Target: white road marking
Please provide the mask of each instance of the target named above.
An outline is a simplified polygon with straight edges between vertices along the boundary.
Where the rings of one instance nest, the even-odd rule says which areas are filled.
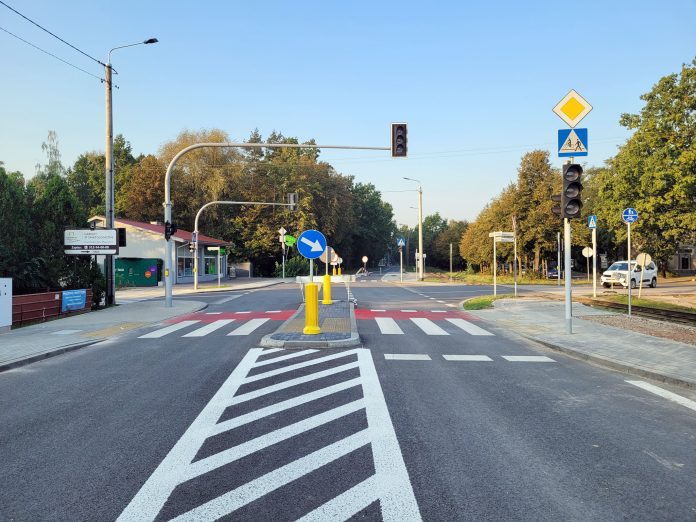
[[[186,320],[148,333],[140,336],[137,338],[160,338],[168,334],[176,331],[190,326],[199,322],[201,322],[197,320]]]
[[[56,331],[51,333],[51,335],[68,335],[80,332],[84,330],[76,329],[65,329],[67,330],[62,330]]]
[[[212,304],[216,305],[223,304],[238,298],[242,296],[243,295],[234,295],[219,300],[212,303]]]
[[[478,326],[474,324],[463,319],[457,318],[447,318],[447,321],[468,333],[472,335],[481,336],[492,336],[495,335]]]
[[[406,313],[415,313],[418,311],[416,310],[401,310],[401,312]]]
[[[292,408],[356,386],[360,385],[360,378],[355,378],[290,399],[254,411],[219,423],[215,425],[211,432],[211,436],[218,434],[266,417]]]
[[[247,322],[241,326],[229,333],[228,336],[234,336],[247,335],[251,333],[258,328],[263,324],[269,320],[269,318],[258,318],[256,319],[252,319]]]
[[[445,304],[445,301],[439,300],[436,301],[439,303]]]
[[[411,321],[415,323],[422,331],[428,335],[436,335],[445,336],[450,334],[444,330],[428,319],[422,318],[411,318]]]
[[[447,302],[446,306],[451,307],[455,307],[455,305],[448,303]]]
[[[435,298],[433,297],[428,297],[429,300],[435,300]]]
[[[544,356],[503,356],[501,357],[511,362],[555,362],[554,360],[548,357]]]
[[[479,362],[492,362],[493,360],[489,356],[483,355],[466,355],[456,354],[454,355],[443,355],[443,359],[450,361],[456,361]]]
[[[429,355],[425,354],[392,354],[384,353],[385,360],[425,360],[430,361],[431,359]]]
[[[282,311],[280,310],[268,310],[270,311],[266,311],[265,313],[270,313],[268,314],[275,313],[279,313]]]
[[[307,431],[344,417],[354,412],[364,410],[367,418],[367,428],[301,457],[197,506],[193,499],[188,511],[173,519],[179,521],[215,520],[227,516],[242,507],[365,446],[370,445],[375,474],[306,514],[302,520],[329,521],[345,520],[377,501],[381,508],[383,519],[389,521],[420,521],[421,517],[370,352],[364,349],[356,349],[358,361],[351,365],[360,369],[361,376],[264,407],[218,424],[217,420],[228,407],[252,395],[258,396],[282,389],[276,385],[235,397],[249,371],[257,365],[257,358],[271,351],[257,348],[250,350],[153,473],[118,518],[118,522],[154,520],[178,486],[184,482],[261,450],[267,451],[275,445]],[[271,415],[362,384],[362,398],[280,428],[194,462],[197,453],[209,437]],[[303,383],[336,372],[336,367],[302,378]],[[286,387],[299,383],[299,378],[282,384]]]
[[[182,336],[183,337],[202,337],[211,333],[220,328],[221,328],[234,321],[234,319],[223,319],[215,321]]]
[[[386,312],[386,310],[382,309],[371,309],[371,312]]]
[[[218,315],[222,314],[222,312],[207,312],[206,315]]]
[[[626,382],[662,397],[677,403],[690,409],[696,411],[696,402],[674,393],[659,387],[643,381],[636,381],[626,380]]]
[[[239,311],[234,313],[238,314],[249,314],[252,312],[250,311]]]
[[[449,311],[445,310],[431,310],[432,313],[446,313]]]
[[[254,364],[254,367],[258,367],[267,365],[298,357],[308,355],[319,351],[315,349],[308,349],[306,350],[296,351],[287,355],[276,357],[258,362]]]
[[[337,359],[346,357],[357,354],[355,350],[349,350],[332,354],[322,357],[314,358],[307,361],[283,367],[273,370],[245,377],[245,383],[249,383],[253,382],[299,369],[331,361]]]
[[[382,334],[393,335],[400,335],[404,333],[398,325],[394,319],[385,317],[376,317],[375,320]]]

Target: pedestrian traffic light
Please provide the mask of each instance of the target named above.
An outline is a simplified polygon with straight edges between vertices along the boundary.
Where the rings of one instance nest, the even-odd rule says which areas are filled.
[[[176,233],[178,229],[176,224],[175,223],[171,223],[167,220],[165,223],[165,231],[164,233],[166,242],[167,241],[169,241],[172,235]]]
[[[391,123],[391,153],[392,157],[407,157],[407,123]]]
[[[287,195],[288,209],[291,211],[296,211],[297,209],[298,198],[298,194],[299,193],[296,192],[292,193],[288,193]]]
[[[554,203],[554,206],[552,208],[552,212],[558,216],[560,218],[564,217],[563,216],[562,203],[562,198],[561,194],[553,194],[555,195],[551,195],[551,199]]]
[[[195,250],[195,244],[192,242],[190,242],[188,246],[190,254],[191,252],[192,254]]]
[[[577,164],[567,164],[563,166],[563,184],[562,201],[563,217],[570,219],[579,218],[582,206],[581,195],[583,187],[581,183],[581,177],[583,170],[581,166]]]

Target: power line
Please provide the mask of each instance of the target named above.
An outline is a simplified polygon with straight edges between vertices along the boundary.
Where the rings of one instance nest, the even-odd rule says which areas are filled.
[[[0,3],[15,13],[60,41],[75,50],[94,61],[103,66],[106,67],[106,64],[99,60],[86,53],[63,39],[34,21],[30,19],[26,16],[10,6],[4,2],[5,1],[0,0]]]
[[[100,77],[73,64],[45,50],[22,38],[7,30],[0,26],[0,30],[1,30],[10,35],[25,43],[30,46],[48,55],[62,62],[103,82],[104,80]]]

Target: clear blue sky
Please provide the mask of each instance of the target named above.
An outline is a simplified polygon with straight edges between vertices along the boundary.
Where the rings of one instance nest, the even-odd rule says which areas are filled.
[[[536,147],[551,150],[554,164],[561,165],[555,153],[557,130],[566,126],[550,109],[573,87],[595,107],[580,126],[589,127],[589,165],[601,165],[629,135],[618,123],[621,112],[638,112],[643,104],[639,98],[663,76],[677,71],[696,56],[695,0],[618,2],[261,2],[83,1],[5,0],[8,4],[103,62],[110,48],[156,36],[161,43],[115,51],[112,58],[119,89],[114,91],[114,132],[123,134],[137,153],[153,153],[184,129],[222,128],[235,140],[244,140],[256,126],[265,137],[274,129],[303,140],[313,138],[324,144],[388,146],[390,121],[406,121],[409,125],[409,159],[390,159],[388,152],[324,151],[322,156],[344,174],[354,175],[358,181],[374,183],[393,206],[398,223],[416,223],[416,192],[386,192],[417,188],[402,176],[423,180],[425,215],[438,211],[444,218],[471,219],[507,184],[515,179],[521,154]],[[101,82],[44,54],[0,31],[0,157],[6,168],[33,175],[35,163],[45,162],[41,147],[49,129],[57,131],[64,165],[71,165],[81,152],[104,149],[104,91]],[[47,35],[0,5],[1,27],[101,77],[101,67]]]

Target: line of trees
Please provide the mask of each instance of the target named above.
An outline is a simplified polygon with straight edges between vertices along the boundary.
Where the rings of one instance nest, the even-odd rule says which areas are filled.
[[[632,243],[636,251],[646,251],[654,258],[665,276],[668,261],[677,251],[680,244],[694,244],[696,240],[696,59],[682,67],[680,73],[662,77],[650,92],[640,98],[646,102],[640,114],[622,114],[620,124],[635,132],[601,168],[586,168],[582,181],[584,186],[582,218],[571,222],[573,245],[579,247],[590,245],[590,232],[587,226],[587,215],[598,215],[598,251],[607,253],[611,259],[626,258],[626,227],[621,218],[622,208],[635,207],[639,214],[639,221],[632,226]],[[514,218],[517,226],[518,248],[523,263],[535,271],[540,271],[546,259],[556,258],[556,235],[563,227],[552,211],[551,195],[561,193],[560,169],[552,168],[548,151],[536,150],[525,154],[521,160],[516,181],[508,186],[486,206],[466,230],[459,243],[460,254],[469,263],[480,269],[487,269],[492,262],[492,242],[487,233],[496,230],[512,230]],[[499,262],[512,259],[512,245],[498,244]]]
[[[232,242],[231,260],[251,260],[258,275],[272,275],[281,254],[276,233],[281,226],[295,234],[310,228],[320,229],[344,260],[345,267],[358,266],[363,255],[375,260],[383,257],[396,232],[392,209],[372,184],[355,182],[353,177],[340,174],[330,164],[319,159],[320,151],[313,148],[283,149],[251,148],[245,149],[217,148],[192,151],[179,160],[171,181],[174,220],[180,228],[193,230],[195,215],[202,205],[213,200],[284,202],[288,192],[299,193],[299,207],[294,213],[282,207],[244,206],[212,206],[202,214],[199,224],[202,233]],[[21,172],[8,172],[0,165],[0,275],[14,277],[17,292],[64,288],[85,283],[91,277],[90,283],[102,287],[97,268],[89,260],[63,255],[63,228],[85,228],[88,217],[104,214],[104,154],[97,152],[85,152],[68,168],[62,166],[56,133],[49,132],[47,142],[43,144],[48,163],[37,166],[36,175],[27,181]],[[156,154],[134,156],[130,143],[120,134],[114,140],[116,216],[140,221],[162,221],[166,167],[177,152],[194,142],[232,142],[224,131],[214,129],[200,132],[184,131],[174,140],[164,144]],[[273,132],[265,142],[299,144],[298,139]],[[255,129],[247,141],[251,143],[263,143],[263,136]]]

